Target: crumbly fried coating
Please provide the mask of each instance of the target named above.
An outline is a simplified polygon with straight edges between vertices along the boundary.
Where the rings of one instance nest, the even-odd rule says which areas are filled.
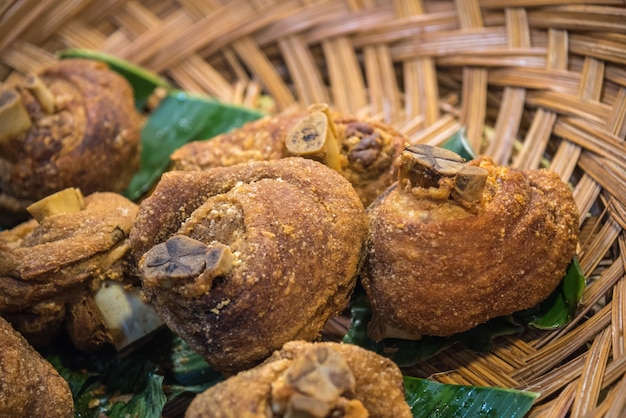
[[[374,312],[370,335],[376,339],[384,338],[384,326],[415,334],[445,336],[467,330],[494,317],[505,315],[534,306],[548,296],[560,282],[576,250],[578,234],[578,211],[569,187],[553,172],[546,170],[517,170],[495,165],[491,159],[483,158],[468,163],[469,167],[479,167],[484,174],[483,187],[475,201],[466,201],[458,197],[452,177],[438,175],[429,168],[420,168],[428,173],[409,174],[369,208],[370,236],[362,280]],[[458,164],[447,160],[426,158],[441,166]]]
[[[4,417],[36,417],[69,418],[74,416],[74,406],[71,392],[68,384],[48,362],[25,340],[23,336],[16,332],[6,320],[0,317],[0,414]]]
[[[111,336],[103,325],[101,317],[94,304],[93,294],[103,279],[123,280],[128,276],[130,247],[128,236],[139,207],[121,195],[109,192],[92,193],[84,199],[85,209],[72,213],[63,213],[47,216],[39,222],[35,219],[23,223],[10,230],[0,231],[0,314],[6,318],[34,345],[42,345],[48,343],[64,325],[68,326],[73,342],[80,349],[91,350],[111,341]]]
[[[26,83],[17,85],[15,89],[31,121],[30,128],[0,140],[0,213],[5,220],[12,219],[26,220],[26,206],[66,187],[78,187],[86,195],[99,191],[121,192],[126,188],[139,163],[141,120],[134,106],[132,89],[125,79],[111,70],[103,63],[91,60],[69,59],[56,62],[42,69],[37,75],[49,93],[48,101],[54,104],[52,109],[45,109],[45,101],[38,98],[35,90],[26,87]]]
[[[375,121],[333,112],[332,118],[342,160],[341,174],[349,180],[366,207],[387,187],[395,180],[396,168],[393,163],[408,140],[391,126]],[[308,114],[304,112],[291,112],[250,122],[240,128],[218,136],[210,140],[190,142],[177,150],[170,157],[172,170],[199,170],[214,167],[227,166],[250,161],[272,160],[292,156],[285,145],[289,131]]]
[[[316,343],[293,341],[285,344],[280,351],[276,351],[262,364],[252,369],[241,372],[214,386],[195,398],[186,412],[186,418],[258,418],[270,416],[277,418],[290,417],[323,418],[328,417],[362,418],[400,418],[413,416],[405,400],[402,375],[398,367],[392,361],[373,352],[354,345],[328,342]]]
[[[190,172],[176,171],[165,173],[152,194],[141,203],[137,220],[130,234],[133,255],[138,262],[146,295],[165,323],[182,337],[216,369],[230,373],[254,366],[291,339],[315,340],[329,317],[336,315],[346,306],[353,289],[363,244],[367,235],[367,219],[362,205],[349,183],[336,172],[317,162],[301,158],[286,158]]]

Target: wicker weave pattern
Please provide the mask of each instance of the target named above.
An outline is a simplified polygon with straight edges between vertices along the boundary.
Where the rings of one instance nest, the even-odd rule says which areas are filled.
[[[412,373],[445,382],[526,388],[542,392],[531,416],[623,416],[626,412],[626,77],[626,3],[622,0],[458,0],[454,1],[294,0],[147,0],[143,1],[7,0],[0,2],[0,81],[37,68],[54,57],[54,51],[68,47],[85,47],[107,51],[163,74],[183,89],[207,93],[229,102],[258,107],[263,93],[273,97],[274,111],[317,102],[327,102],[340,111],[373,116],[393,124],[417,143],[441,144],[462,125],[472,146],[500,162],[523,168],[550,167],[573,185],[583,231],[579,252],[582,269],[590,279],[578,317],[565,329],[502,339],[492,354],[480,355],[454,348],[415,368]]]

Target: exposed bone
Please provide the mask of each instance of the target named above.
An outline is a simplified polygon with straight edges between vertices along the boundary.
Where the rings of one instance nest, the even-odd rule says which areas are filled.
[[[194,297],[199,296],[209,291],[214,278],[228,274],[233,267],[234,257],[229,247],[215,241],[209,245],[184,235],[175,235],[163,243],[158,244],[151,248],[141,259],[139,265],[143,275],[144,285],[151,287],[160,287],[174,290],[186,297]]]
[[[32,125],[30,117],[27,110],[22,101],[21,97],[17,91],[13,90],[5,90],[0,93],[0,143],[4,142],[30,129]]]
[[[111,335],[116,349],[120,350],[125,347],[142,338],[163,325],[160,319],[151,307],[143,302],[138,292],[130,289],[119,282],[113,281],[104,281],[95,295],[94,300],[99,312],[108,331]]]
[[[66,213],[75,213],[84,209],[85,205],[84,198],[80,190],[76,188],[67,188],[44,198],[32,204],[25,209],[39,222],[42,222],[46,217]]]
[[[207,245],[202,242],[183,235],[175,235],[164,242],[156,245],[149,250],[142,258],[139,265],[143,275],[145,285],[155,287],[171,288],[177,284],[176,282],[185,279],[196,277],[203,272],[206,266],[206,257],[208,250]]]
[[[323,162],[329,167],[339,172],[342,170],[341,157],[336,130],[329,110],[326,104],[311,105],[308,109],[309,114],[302,119],[291,129],[286,138],[285,143],[287,149],[291,154],[306,157],[311,157],[320,156]]]
[[[272,384],[272,410],[277,413],[284,414],[285,418],[289,417],[293,418],[297,417],[320,418],[326,417],[331,410],[338,407],[346,407],[343,395],[354,392],[356,383],[354,376],[345,359],[340,353],[323,346],[314,346],[303,353],[295,359],[284,375]]]
[[[37,76],[33,74],[29,74],[26,78],[24,82],[24,86],[31,92],[40,104],[45,113],[50,114],[54,113],[55,109],[54,99],[54,95],[43,81]]]
[[[413,195],[438,199],[448,199],[451,195],[466,207],[468,203],[473,203],[480,199],[487,180],[488,170],[479,167],[467,165],[462,157],[451,151],[441,148],[422,144],[407,147],[401,154],[401,163],[398,176],[399,182],[402,188],[411,190]],[[423,193],[417,193],[420,189],[424,189]]]
[[[192,284],[185,286],[185,294],[189,296],[198,296],[209,291],[211,287],[214,278],[228,274],[233,269],[234,257],[229,247],[219,242],[213,242],[208,246],[208,250],[206,256],[206,269],[196,278]]]
[[[475,166],[464,166],[455,177],[455,188],[454,190],[458,197],[468,202],[473,202],[481,198],[485,187],[488,175],[488,170]]]

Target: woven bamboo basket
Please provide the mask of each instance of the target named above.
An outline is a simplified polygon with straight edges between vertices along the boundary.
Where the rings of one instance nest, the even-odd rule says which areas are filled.
[[[106,0],[3,0],[0,4],[0,81],[33,70],[53,59],[55,50],[71,47],[91,48],[111,53],[162,74],[184,90],[206,93],[227,102],[258,108],[265,97],[272,97],[272,112],[324,101],[336,110],[378,118],[395,126],[415,143],[441,144],[462,126],[472,147],[502,163],[521,168],[549,167],[571,184],[580,212],[581,237],[577,255],[588,283],[576,318],[563,329],[499,338],[491,353],[479,354],[454,347],[409,370],[414,375],[442,382],[526,389],[541,392],[529,416],[614,417],[626,415],[626,3],[622,0],[412,0],[279,0]],[[341,333],[346,322],[334,321],[329,332]]]

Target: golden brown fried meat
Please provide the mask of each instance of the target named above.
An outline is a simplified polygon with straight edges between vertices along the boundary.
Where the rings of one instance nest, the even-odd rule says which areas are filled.
[[[6,87],[0,94],[0,214],[5,225],[12,219],[26,220],[26,206],[44,197],[68,187],[78,187],[85,194],[101,191],[121,192],[126,188],[139,163],[140,118],[134,106],[132,89],[126,80],[102,63],[89,60],[69,59],[56,62],[44,68],[36,75],[30,75],[21,83],[12,88]]]
[[[0,313],[35,346],[48,343],[63,326],[67,326],[74,343],[79,349],[90,350],[112,341],[112,336],[104,325],[94,302],[93,296],[103,280],[123,281],[127,278],[130,267],[130,249],[128,235],[137,213],[138,206],[122,196],[111,192],[99,192],[85,197],[83,201],[80,192],[75,200],[78,207],[67,209],[65,205],[68,199],[57,202],[45,199],[36,204],[32,211],[40,218],[25,222],[10,230],[0,231]],[[68,189],[49,198],[57,196],[76,196],[71,193],[74,189]]]
[[[281,350],[277,351],[261,365],[233,376],[202,393],[193,400],[186,413],[186,418],[258,418],[270,416],[277,418],[295,417],[318,418],[334,417],[357,418],[400,418],[413,416],[405,400],[402,375],[398,367],[390,360],[368,350],[353,345],[327,342],[323,343],[312,343],[301,341],[293,341],[285,344]]]
[[[36,417],[69,418],[74,416],[74,406],[71,392],[68,384],[58,373],[19,333],[15,331],[7,321],[0,317],[0,411],[3,417]]]
[[[322,111],[311,108],[312,112],[293,112],[265,118],[248,123],[241,128],[206,141],[198,141],[186,144],[171,155],[172,170],[196,170],[214,167],[227,166],[250,161],[271,160],[293,156],[301,156],[317,160],[330,166],[338,171],[351,182],[365,206],[369,205],[381,192],[395,180],[395,167],[393,163],[403,148],[407,139],[390,126],[379,122],[333,112],[328,123],[322,119],[323,126],[312,129],[312,121],[308,120],[312,113],[318,113]],[[338,162],[329,162],[328,153],[323,150],[304,151],[301,146],[287,146],[290,134],[297,134],[293,129],[300,122],[300,142],[312,142],[310,135],[318,135],[320,128],[330,130],[333,137],[328,139],[331,143],[336,141]]]
[[[167,325],[180,335],[217,370],[231,373],[256,365],[291,339],[315,340],[329,317],[336,315],[346,306],[353,289],[362,247],[367,234],[367,221],[363,207],[349,183],[336,172],[317,162],[301,158],[286,158],[190,172],[176,171],[165,173],[152,194],[141,203],[137,220],[130,234],[134,257],[138,260],[144,289],[151,303]]]
[[[564,276],[567,267],[575,253],[578,234],[578,212],[569,187],[553,172],[545,170],[516,170],[496,165],[488,158],[481,158],[466,164],[455,154],[436,148],[422,146],[409,148],[403,152],[398,183],[369,208],[371,234],[362,280],[375,314],[369,330],[372,337],[380,339],[398,329],[417,338],[422,334],[444,336],[467,330],[496,316],[506,315],[535,305],[550,294]]]

